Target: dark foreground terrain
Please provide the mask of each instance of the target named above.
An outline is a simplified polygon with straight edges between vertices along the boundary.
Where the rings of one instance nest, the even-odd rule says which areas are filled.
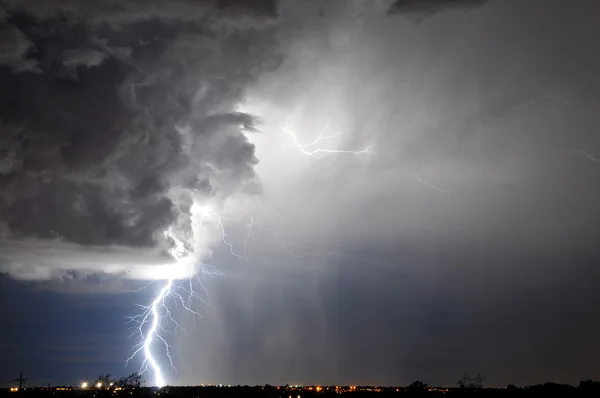
[[[92,397],[96,398],[109,397],[149,397],[240,398],[334,398],[344,394],[346,398],[363,398],[372,397],[376,398],[397,397],[463,397],[467,396],[492,397],[600,397],[600,382],[588,381],[582,381],[578,386],[550,383],[520,388],[513,386],[502,388],[464,387],[449,388],[428,386],[424,383],[416,382],[406,387],[336,386],[327,387],[307,386],[300,387],[282,386],[233,386],[229,387],[211,386],[177,387],[165,387],[161,389],[147,387],[129,388],[110,388],[106,389],[90,388],[85,389],[72,387],[30,388],[15,391],[16,389],[6,389],[0,390],[0,397],[51,397],[59,398]]]

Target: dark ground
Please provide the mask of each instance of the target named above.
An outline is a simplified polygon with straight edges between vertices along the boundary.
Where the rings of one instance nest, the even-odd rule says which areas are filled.
[[[133,397],[157,397],[240,398],[332,398],[344,395],[348,398],[361,398],[374,397],[378,398],[397,397],[463,397],[467,396],[492,397],[600,397],[600,382],[582,381],[578,387],[563,384],[549,383],[521,388],[510,386],[505,388],[497,389],[470,387],[464,388],[435,388],[416,382],[407,387],[319,387],[319,391],[314,387],[261,386],[253,387],[244,386],[226,387],[167,387],[160,389],[146,387],[120,390],[100,390],[93,388],[82,390],[78,388],[61,387],[45,388],[29,388],[15,392],[6,389],[0,390],[0,397],[62,397],[66,398],[77,397]]]

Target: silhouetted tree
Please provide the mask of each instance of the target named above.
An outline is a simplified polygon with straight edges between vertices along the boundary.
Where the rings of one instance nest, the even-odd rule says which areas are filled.
[[[485,379],[479,372],[475,378],[471,378],[467,372],[457,381],[457,385],[462,389],[471,389],[469,390],[477,389],[481,389],[484,387],[484,383]]]
[[[485,377],[483,377],[479,372],[476,377],[473,379],[472,380],[472,384],[478,389],[482,389],[484,386]]]
[[[106,374],[98,376],[94,382],[94,386],[98,385],[99,383],[104,387],[106,387],[110,385],[113,381],[110,376],[110,374]]]
[[[144,381],[140,373],[133,373],[129,375],[122,377],[117,381],[117,385],[124,388],[132,388],[141,387]]]
[[[457,382],[458,387],[462,389],[467,389],[470,382],[470,378],[468,373],[464,373],[462,377]]]
[[[409,394],[414,395],[421,395],[427,392],[428,390],[428,384],[417,380],[412,383],[408,386],[407,385],[406,390]]]

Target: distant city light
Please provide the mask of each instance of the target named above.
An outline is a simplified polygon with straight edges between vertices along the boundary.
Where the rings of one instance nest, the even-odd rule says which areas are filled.
[[[101,388],[102,386],[102,382],[98,382],[96,385],[97,388]]]
[[[88,386],[88,382],[84,382],[86,381],[82,382],[81,387],[82,388],[87,388]]]

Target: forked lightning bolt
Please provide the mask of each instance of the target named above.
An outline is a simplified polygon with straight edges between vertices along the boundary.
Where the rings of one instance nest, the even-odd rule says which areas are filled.
[[[143,366],[147,368],[149,365],[155,373],[155,382],[158,387],[164,386],[165,384],[161,369],[154,357],[152,351],[152,346],[156,337],[165,345],[167,356],[172,364],[169,347],[170,347],[166,341],[160,334],[158,329],[163,327],[159,321],[160,315],[159,308],[166,308],[166,314],[171,314],[165,305],[165,301],[171,292],[173,283],[173,279],[169,279],[158,295],[149,307],[145,307],[144,315],[139,330],[143,337],[143,332],[141,328],[151,317],[150,328],[141,346],[138,351],[143,349],[145,360]],[[141,369],[142,374],[145,368]]]
[[[183,280],[167,279],[165,283],[150,305],[138,305],[141,310],[140,314],[130,317],[128,322],[133,324],[131,338],[138,338],[138,343],[134,346],[133,353],[125,362],[128,363],[139,354],[143,356],[140,374],[150,370],[154,373],[154,386],[163,387],[166,383],[161,366],[154,353],[157,344],[163,346],[171,368],[175,369],[171,355],[171,347],[164,335],[175,333],[167,329],[168,324],[174,325],[175,331],[184,329],[173,317],[170,310],[169,304],[173,304],[184,312],[197,316],[202,316],[191,308],[193,300],[202,300],[200,296],[194,291],[192,282],[193,276],[212,275],[221,275],[215,269],[198,260],[189,277]],[[333,251],[321,253],[299,253],[292,251],[289,247],[279,236],[277,231],[259,223],[251,215],[244,244],[245,250],[244,256],[237,253],[225,230],[223,220],[232,220],[221,216],[206,206],[195,208],[201,217],[202,224],[208,220],[212,221],[219,227],[222,241],[228,247],[231,254],[236,257],[245,260],[248,242],[253,239],[253,227],[257,226],[271,233],[275,241],[279,243],[285,252],[292,257],[319,256],[334,254],[337,250],[337,245]],[[329,122],[314,141],[308,144],[299,144],[294,132],[281,128],[292,137],[294,143],[300,150],[304,154],[318,159],[331,154],[350,154],[357,155],[368,153],[371,147],[360,150],[346,150],[315,148],[322,141],[340,137],[343,133],[324,135],[331,122]],[[178,261],[188,260],[193,254],[188,251],[185,246],[171,231],[167,231],[164,236],[174,243],[168,253]],[[200,280],[200,286],[207,292]],[[140,290],[148,288],[151,282]],[[208,298],[206,303],[211,304]]]
[[[317,159],[334,154],[349,154],[358,155],[368,153],[372,147],[370,146],[360,150],[351,150],[318,148],[314,148],[323,141],[330,140],[344,135],[344,133],[340,132],[328,135],[325,134],[331,123],[331,119],[319,134],[315,140],[307,144],[303,144],[299,143],[296,134],[287,128],[281,126],[281,129],[287,134],[291,136],[294,144],[302,153]]]
[[[203,223],[208,220],[211,219],[216,222],[220,230],[222,241],[229,248],[232,255],[245,261],[244,257],[235,252],[233,245],[229,239],[223,224],[223,220],[229,220],[236,221],[225,217],[221,216],[206,206],[202,206],[198,210],[201,216],[201,222]]]
[[[171,368],[176,370],[171,356],[171,347],[164,335],[171,335],[175,334],[166,327],[171,324],[177,330],[186,331],[172,316],[169,303],[186,313],[201,317],[201,314],[192,309],[193,300],[199,300],[210,305],[210,299],[204,300],[193,289],[193,276],[199,276],[199,282],[207,298],[209,294],[202,284],[201,277],[205,275],[222,275],[212,267],[198,260],[191,276],[183,280],[168,279],[150,305],[137,305],[141,310],[140,314],[128,318],[128,323],[133,324],[130,337],[138,340],[130,357],[126,360],[126,364],[140,354],[143,358],[142,365],[138,373],[142,374],[149,370],[153,371],[154,377],[153,385],[163,388],[166,384],[162,369],[154,353],[157,344],[162,346]],[[220,231],[221,239],[233,256],[245,260],[245,257],[237,253],[226,232],[223,220],[237,221],[220,215],[206,206],[196,208],[201,224],[210,221],[214,223]],[[251,215],[244,243],[245,247],[252,236],[252,227],[258,226],[272,233],[275,240],[283,247],[285,252],[291,256],[296,257],[327,255],[335,253],[335,251],[323,253],[296,253],[291,251],[288,246],[278,235],[276,231],[256,222]],[[174,244],[168,253],[177,260],[182,261],[190,255],[182,242],[175,237],[171,232],[167,231],[164,235]],[[145,290],[156,281],[152,281],[137,291]]]
[[[155,357],[153,351],[156,342],[163,346],[171,367],[176,370],[173,363],[170,351],[171,347],[163,334],[175,334],[166,328],[167,323],[174,325],[176,330],[186,331],[173,317],[168,304],[173,304],[184,312],[198,317],[202,316],[191,308],[193,299],[203,301],[193,288],[193,277],[198,275],[201,288],[207,291],[202,284],[201,277],[205,275],[217,275],[221,274],[212,267],[198,260],[192,274],[187,279],[179,281],[172,278],[167,280],[155,298],[150,305],[137,305],[143,311],[137,315],[129,317],[128,323],[133,324],[130,337],[140,340],[134,347],[134,352],[126,361],[126,365],[139,354],[143,355],[143,360],[139,373],[143,375],[149,368],[154,374],[154,385],[161,388],[166,384],[161,367]],[[184,247],[183,243],[174,236],[171,232],[167,231],[164,235],[174,243],[173,247],[169,250],[169,254],[180,262],[189,254]],[[155,281],[146,285],[141,290],[146,288]],[[210,305],[210,300],[206,299],[205,303]]]

